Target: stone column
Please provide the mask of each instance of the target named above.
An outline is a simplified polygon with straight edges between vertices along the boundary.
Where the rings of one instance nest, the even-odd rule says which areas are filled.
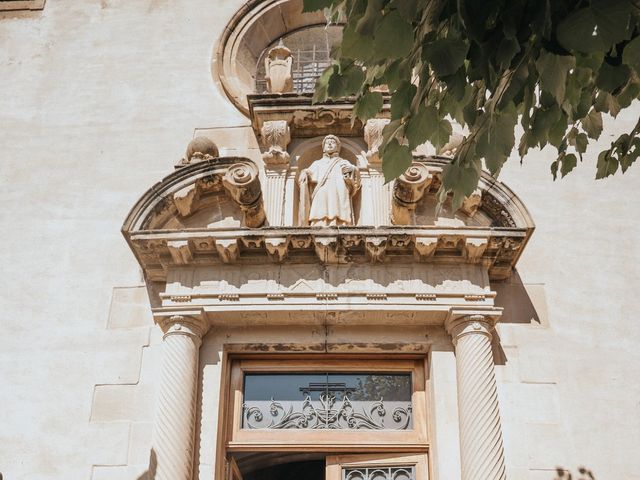
[[[502,435],[491,342],[492,324],[488,318],[482,315],[468,315],[448,320],[446,324],[447,331],[451,334],[455,348],[457,377],[461,465],[462,480],[505,480],[506,476]]]
[[[191,480],[193,462],[199,351],[202,337],[206,331],[204,323],[196,318],[183,316],[173,316],[160,323],[164,333],[162,349],[162,368],[152,447],[151,464],[149,469],[152,480]]]

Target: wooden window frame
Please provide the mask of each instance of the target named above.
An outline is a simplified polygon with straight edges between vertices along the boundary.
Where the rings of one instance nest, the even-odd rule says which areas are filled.
[[[315,358],[307,356],[296,358],[265,357],[261,358],[230,357],[230,376],[227,390],[225,394],[227,410],[221,418],[227,419],[225,444],[227,452],[254,451],[275,451],[370,452],[427,452],[429,447],[427,421],[427,388],[425,376],[425,358],[399,359],[379,358]],[[254,373],[319,372],[331,372],[412,373],[412,430],[389,430],[276,430],[258,429],[254,430],[241,428],[243,396],[243,383],[244,373]]]

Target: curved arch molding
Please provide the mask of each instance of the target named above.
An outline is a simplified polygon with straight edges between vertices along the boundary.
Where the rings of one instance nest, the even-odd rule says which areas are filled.
[[[219,80],[226,94],[235,106],[246,115],[250,115],[246,96],[254,91],[256,64],[263,50],[280,37],[305,27],[326,24],[326,20],[322,12],[302,13],[302,0],[249,0],[230,20],[222,35],[212,62],[212,74],[215,81]]]

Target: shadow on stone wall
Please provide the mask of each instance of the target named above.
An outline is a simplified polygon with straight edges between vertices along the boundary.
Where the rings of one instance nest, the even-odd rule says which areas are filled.
[[[546,312],[546,302],[543,284],[525,284],[523,283],[517,270],[514,270],[512,275],[508,280],[501,282],[495,282],[491,284],[491,288],[496,292],[496,297],[495,302],[496,306],[504,308],[504,312],[500,323],[519,324],[534,324],[547,325]]]
[[[552,480],[596,480],[591,470],[584,467],[578,467],[578,476],[573,476],[571,472],[561,467],[556,467],[556,475]]]
[[[157,457],[153,448],[151,448],[150,455],[149,466],[148,470],[138,477],[136,480],[155,480],[157,461]]]

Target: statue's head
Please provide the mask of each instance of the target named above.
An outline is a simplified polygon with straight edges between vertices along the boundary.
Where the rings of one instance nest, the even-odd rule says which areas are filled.
[[[337,136],[333,135],[327,135],[323,140],[322,145],[323,149],[323,153],[330,154],[339,153],[341,148],[341,141]]]

